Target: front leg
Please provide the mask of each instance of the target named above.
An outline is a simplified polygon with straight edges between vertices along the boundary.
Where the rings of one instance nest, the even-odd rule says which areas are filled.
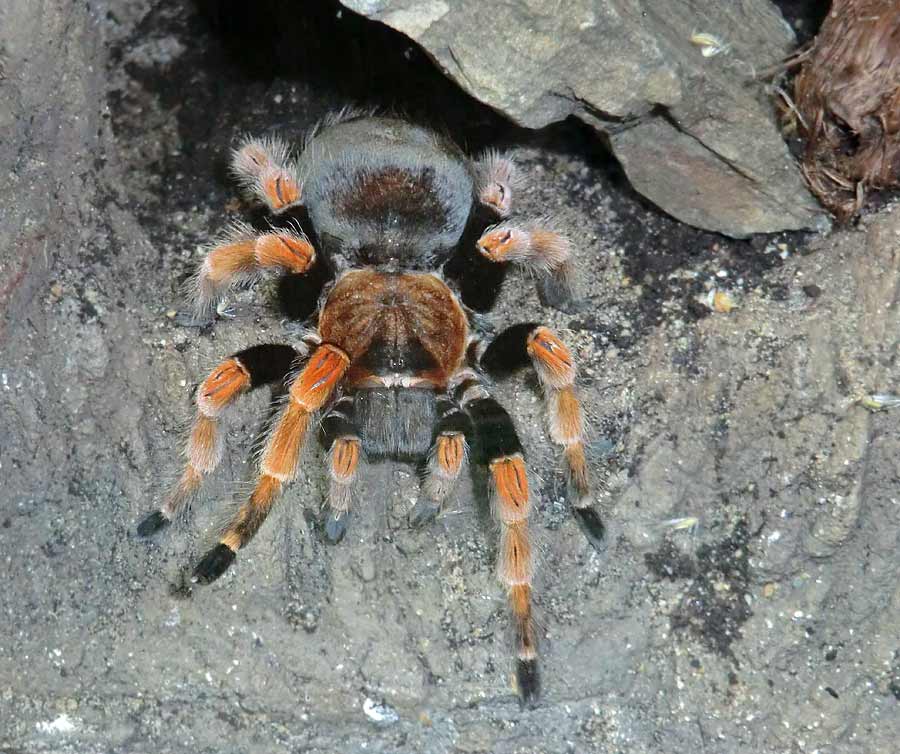
[[[291,385],[287,402],[270,434],[260,459],[258,480],[249,498],[222,531],[219,543],[207,553],[195,568],[192,581],[202,583],[209,583],[220,577],[235,560],[237,550],[244,546],[251,540],[267,517],[283,486],[296,476],[300,454],[313,414],[329,400],[349,366],[349,358],[341,349],[329,344],[322,344],[312,355],[307,364]]]
[[[604,526],[598,513],[593,507],[584,447],[585,426],[582,408],[575,391],[576,365],[570,351],[554,332],[548,328],[534,323],[522,323],[509,328],[498,335],[481,355],[476,359],[479,366],[490,375],[500,377],[530,363],[536,372],[543,389],[551,439],[562,448],[567,472],[569,497],[573,513],[592,545],[599,550],[604,534]]]

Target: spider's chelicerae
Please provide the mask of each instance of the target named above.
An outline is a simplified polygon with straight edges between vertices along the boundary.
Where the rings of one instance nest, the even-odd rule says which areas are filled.
[[[479,268],[516,263],[532,270],[546,297],[559,303],[568,295],[572,266],[569,241],[547,227],[510,221],[514,165],[494,152],[471,161],[454,144],[430,131],[394,118],[344,115],[315,129],[296,160],[280,139],[249,139],[233,154],[232,168],[239,181],[276,216],[295,207],[307,226],[308,236],[292,225],[258,233],[242,224],[208,253],[196,277],[195,300],[198,314],[209,318],[229,288],[273,269],[318,280],[311,295],[318,303],[311,334],[295,345],[260,344],[229,356],[201,382],[196,396],[197,416],[186,446],[186,467],[162,506],[141,521],[137,533],[147,537],[170,522],[187,504],[223,457],[222,413],[244,393],[263,385],[284,385],[288,396],[266,438],[253,491],[194,570],[194,582],[209,583],[221,576],[258,531],[285,485],[296,476],[300,454],[310,428],[317,429],[327,452],[329,484],[325,533],[337,543],[346,531],[361,459],[387,457],[423,464],[422,496],[410,513],[411,524],[424,524],[436,515],[453,490],[469,457],[487,466],[493,514],[500,526],[498,577],[507,590],[515,629],[518,689],[524,703],[538,698],[537,635],[531,613],[533,561],[528,525],[532,499],[521,443],[509,414],[491,394],[488,379],[531,363],[543,388],[551,438],[562,450],[573,512],[595,547],[603,536],[603,524],[592,506],[585,458],[583,413],[574,389],[576,370],[570,351],[549,328],[533,323],[514,324],[486,343],[476,334],[467,297],[478,292],[481,281],[471,279]]]

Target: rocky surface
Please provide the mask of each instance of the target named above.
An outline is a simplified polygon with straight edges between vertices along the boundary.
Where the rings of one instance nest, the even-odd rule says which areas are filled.
[[[578,352],[593,435],[592,470],[609,488],[599,499],[609,527],[607,551],[594,553],[568,514],[533,382],[524,374],[497,388],[519,423],[540,494],[534,521],[543,552],[537,582],[546,695],[537,710],[521,711],[512,691],[505,600],[491,573],[497,540],[481,513],[477,474],[445,517],[424,531],[409,530],[403,520],[417,488],[411,468],[388,463],[369,468],[363,504],[344,543],[326,548],[315,523],[325,484],[319,448],[311,448],[305,472],[232,572],[211,588],[190,589],[186,569],[204,547],[222,502],[241,492],[252,472],[251,445],[267,409],[266,395],[254,395],[234,414],[226,461],[192,520],[149,545],[133,539],[134,523],[177,471],[182,431],[191,414],[191,388],[222,355],[254,342],[296,337],[265,284],[235,297],[238,316],[202,332],[176,325],[180,286],[208,239],[230,220],[251,216],[223,169],[228,150],[238,134],[277,127],[297,133],[342,101],[319,80],[282,73],[265,77],[234,54],[233,41],[193,6],[149,1],[80,4],[15,0],[2,8],[4,78],[0,83],[3,176],[0,224],[0,551],[6,576],[0,595],[0,752],[665,752],[873,754],[892,750],[900,732],[900,593],[897,413],[866,411],[856,400],[867,393],[897,392],[900,207],[888,207],[833,237],[780,236],[737,242],[688,228],[646,208],[586,135],[574,127],[529,138],[514,129],[496,135],[514,151],[525,178],[516,204],[523,215],[551,212],[578,240],[584,305],[575,315],[543,310],[528,280],[512,274],[492,320],[499,325],[529,312],[559,329]],[[424,100],[425,110],[472,113],[466,121],[492,123],[464,100]]]
[[[772,117],[772,102],[757,74],[779,63],[793,48],[795,35],[769,0],[724,3],[717,0],[636,3],[629,0],[578,0],[564,4],[457,2],[406,0],[344,0],[343,5],[402,32],[422,46],[446,74],[471,95],[525,127],[539,128],[575,115],[607,135],[612,148],[637,191],[681,221],[736,237],[790,229],[826,227],[823,212],[809,193]]]

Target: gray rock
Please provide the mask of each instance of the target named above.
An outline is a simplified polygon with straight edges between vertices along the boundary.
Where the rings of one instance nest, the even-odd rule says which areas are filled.
[[[772,117],[772,105],[756,73],[779,62],[795,42],[791,30],[768,0],[733,3],[705,0],[639,4],[629,0],[574,0],[565,5],[565,13],[541,4],[430,0],[342,0],[345,6],[403,32],[424,47],[444,72],[470,94],[524,126],[538,129],[574,114],[605,134],[636,189],[671,215],[687,223],[735,237],[791,229],[828,227],[822,210],[809,193]],[[709,34],[721,41],[720,50],[691,41],[695,33]]]

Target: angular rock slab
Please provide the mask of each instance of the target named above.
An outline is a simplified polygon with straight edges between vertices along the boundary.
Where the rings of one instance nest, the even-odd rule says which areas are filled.
[[[769,0],[746,0],[724,3],[719,0],[676,0],[664,3],[635,0],[571,0],[563,4],[527,2],[498,4],[472,0],[341,0],[347,8],[399,30],[421,45],[451,79],[473,96],[523,126],[538,129],[574,114],[608,135],[611,147],[637,190],[669,214],[692,225],[736,237],[784,230],[828,228],[828,221],[804,183],[772,117],[771,101],[756,73],[778,63],[795,44],[792,31]],[[691,41],[697,33],[711,34],[723,43],[718,54]]]

